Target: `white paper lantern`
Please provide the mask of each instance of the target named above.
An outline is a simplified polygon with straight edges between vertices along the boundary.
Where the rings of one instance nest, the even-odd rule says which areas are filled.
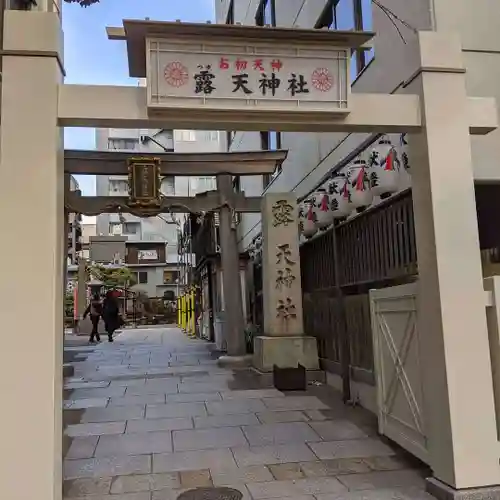
[[[411,168],[409,160],[408,147],[407,134],[405,133],[400,135],[400,153],[402,166],[408,174],[411,174],[410,170]]]
[[[362,211],[373,202],[373,194],[370,188],[370,184],[366,162],[363,160],[356,160],[347,168],[347,175],[349,183],[349,193],[351,206],[355,208],[358,212]]]
[[[320,187],[313,195],[315,209],[316,215],[316,223],[319,229],[325,229],[332,224],[334,219],[331,209],[330,201],[330,197],[326,189]]]
[[[330,208],[334,219],[342,219],[348,216],[352,209],[349,202],[349,191],[347,175],[339,173],[332,178],[329,184]]]
[[[255,261],[259,263],[262,259],[262,245],[263,239],[262,235],[260,235],[256,238],[255,243]]]
[[[247,251],[249,256],[251,260],[254,260],[255,254],[255,245],[253,241],[252,241],[247,248]]]
[[[370,186],[374,196],[379,196],[383,199],[398,191],[400,163],[400,161],[396,150],[389,139],[382,139],[372,151],[369,160],[369,170]]]
[[[307,200],[300,204],[299,209],[299,222],[301,225],[303,236],[308,239],[314,236],[318,230],[316,223],[316,216],[314,204],[313,200]]]

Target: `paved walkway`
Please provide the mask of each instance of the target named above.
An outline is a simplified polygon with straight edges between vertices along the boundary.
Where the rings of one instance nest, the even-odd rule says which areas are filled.
[[[114,342],[87,347],[68,347],[74,356],[75,376],[66,380],[64,421],[65,427],[64,499],[88,500],[175,500],[183,491],[204,486],[228,486],[243,492],[243,499],[324,500],[376,500],[381,499],[430,500],[423,490],[426,471],[377,437],[373,419],[360,409],[345,408],[336,392],[327,387],[311,387],[306,393],[284,394],[262,383],[262,379],[249,370],[235,372],[217,367],[212,345],[202,341],[189,339],[176,328],[126,330]]]

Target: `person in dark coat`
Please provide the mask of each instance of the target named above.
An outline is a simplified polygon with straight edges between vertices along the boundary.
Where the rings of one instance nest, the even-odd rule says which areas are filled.
[[[113,342],[113,335],[116,330],[122,326],[122,321],[120,313],[119,304],[114,291],[111,290],[106,293],[106,296],[103,302],[103,309],[102,316],[105,324],[105,328],[108,335],[109,342]]]
[[[99,321],[102,314],[102,303],[99,294],[94,294],[91,300],[84,313],[83,318],[84,320],[90,313],[90,317],[92,324],[92,329],[89,340],[89,343],[94,343],[94,337],[100,343],[100,336],[98,330]]]

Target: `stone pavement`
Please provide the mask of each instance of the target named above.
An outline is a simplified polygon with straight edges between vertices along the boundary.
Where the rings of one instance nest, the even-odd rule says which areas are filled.
[[[203,341],[189,339],[174,327],[123,331],[113,344],[103,343],[97,346],[66,348],[73,353],[75,376],[66,380],[64,420],[65,424],[64,498],[76,500],[175,500],[183,491],[204,486],[228,486],[242,492],[244,499],[260,500],[278,498],[285,500],[376,500],[381,499],[430,500],[423,488],[427,470],[379,438],[372,417],[361,409],[344,407],[336,392],[327,387],[310,387],[306,393],[284,394],[267,385],[251,370],[234,371],[217,367],[214,346]]]

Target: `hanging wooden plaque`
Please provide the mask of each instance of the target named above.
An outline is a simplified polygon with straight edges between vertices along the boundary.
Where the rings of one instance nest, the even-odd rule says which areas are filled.
[[[157,208],[161,206],[161,188],[160,166],[161,160],[158,158],[144,158],[139,157],[127,159],[129,176],[129,206],[147,210]]]

